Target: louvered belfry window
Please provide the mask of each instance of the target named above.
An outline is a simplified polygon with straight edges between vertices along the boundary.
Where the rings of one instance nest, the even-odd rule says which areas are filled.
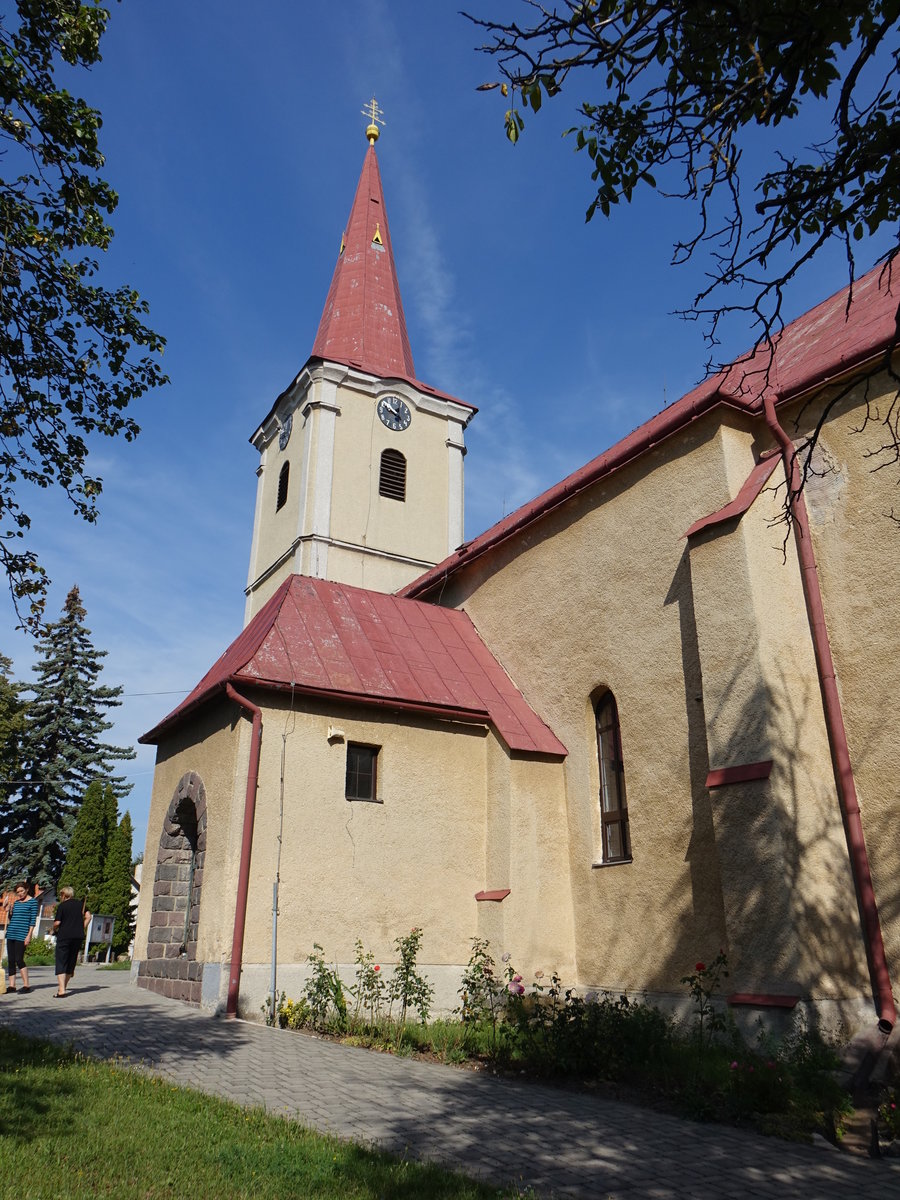
[[[285,505],[288,495],[289,473],[289,463],[285,462],[282,467],[279,476],[276,507],[277,512]]]
[[[386,449],[382,454],[380,464],[379,495],[400,501],[405,501],[406,491],[406,460],[403,454],[393,449]]]

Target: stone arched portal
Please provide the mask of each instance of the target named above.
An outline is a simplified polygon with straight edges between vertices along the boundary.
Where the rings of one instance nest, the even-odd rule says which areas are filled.
[[[206,843],[207,804],[204,783],[196,773],[189,772],[181,778],[168,807],[160,840],[153,882],[153,897],[146,959],[139,964],[137,984],[170,997],[197,1004],[201,1000],[202,963],[197,960],[197,937]]]

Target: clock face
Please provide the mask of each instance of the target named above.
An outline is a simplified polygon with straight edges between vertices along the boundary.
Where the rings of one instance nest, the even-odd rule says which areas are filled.
[[[279,433],[279,447],[283,452],[286,448],[290,438],[292,427],[292,414],[288,414],[281,426]]]
[[[388,428],[395,431],[402,431],[409,427],[411,420],[411,412],[406,403],[398,397],[389,395],[381,398],[378,403],[377,409],[378,415],[384,425]]]

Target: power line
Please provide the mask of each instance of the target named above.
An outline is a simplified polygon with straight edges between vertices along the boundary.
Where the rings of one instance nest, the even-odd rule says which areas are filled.
[[[136,693],[122,693],[121,698],[129,698],[163,695],[185,694],[193,689],[182,688],[173,690]]]

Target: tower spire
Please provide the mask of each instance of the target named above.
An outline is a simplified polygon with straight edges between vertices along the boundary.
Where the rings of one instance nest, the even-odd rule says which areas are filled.
[[[382,111],[373,97],[361,111],[370,120],[365,133],[369,142],[356,192],[341,244],[341,248],[312,350],[312,356],[354,366],[374,376],[415,379],[415,373],[394,261],[375,146],[383,120]]]

